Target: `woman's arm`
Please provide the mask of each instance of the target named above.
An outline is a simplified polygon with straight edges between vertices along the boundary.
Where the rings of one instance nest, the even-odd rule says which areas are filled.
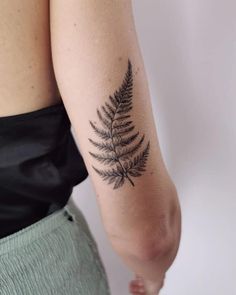
[[[112,1],[104,0],[91,0],[87,1],[69,0],[50,0],[51,36],[52,55],[55,73],[60,92],[78,141],[81,153],[83,157],[94,187],[104,226],[109,239],[114,249],[134,272],[144,275],[148,278],[155,278],[169,267],[175,256],[179,244],[180,232],[180,209],[176,189],[167,171],[162,158],[156,131],[145,70],[138,42],[133,18],[131,1],[127,0]]]

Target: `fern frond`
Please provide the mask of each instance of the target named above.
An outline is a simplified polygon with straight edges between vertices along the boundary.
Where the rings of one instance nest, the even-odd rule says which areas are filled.
[[[125,107],[132,105],[132,101],[130,100],[123,100],[121,103],[122,106]]]
[[[109,98],[114,107],[117,108],[118,107],[118,103],[116,99],[114,99],[110,94]]]
[[[108,164],[112,165],[110,164],[115,164],[118,160],[116,156],[108,155],[102,155],[93,153],[89,151],[90,155],[91,155],[97,160],[102,163]]]
[[[93,121],[89,121],[90,123],[90,124],[94,130],[97,135],[103,139],[107,140],[110,139],[111,139],[111,135],[109,131],[106,131],[95,126],[92,122]]]
[[[116,189],[122,186],[124,182],[125,179],[124,176],[122,176],[118,178],[117,179],[113,188]]]
[[[116,139],[114,143],[114,146],[124,146],[128,145],[136,139],[139,134],[139,132],[136,132],[136,133],[128,137],[124,138],[120,136],[116,137]]]
[[[110,129],[111,127],[111,123],[112,125],[111,120],[109,121],[104,118],[101,114],[98,108],[97,110],[97,114],[100,120],[105,127],[106,128]]]
[[[104,129],[97,127],[90,120],[90,123],[96,134],[106,142],[98,142],[89,138],[90,142],[98,149],[104,153],[100,154],[89,152],[97,161],[110,166],[115,165],[116,167],[109,170],[104,170],[98,169],[92,166],[95,171],[101,176],[103,180],[108,181],[108,185],[114,183],[113,189],[117,189],[123,185],[126,179],[134,186],[131,176],[135,177],[140,176],[142,171],[145,171],[145,167],[149,150],[150,143],[149,142],[144,150],[133,159],[130,158],[139,150],[144,140],[144,134],[137,143],[131,146],[132,142],[136,139],[140,132],[138,132],[131,134],[135,127],[132,124],[132,120],[125,120],[131,117],[129,113],[132,109],[132,90],[133,86],[132,67],[130,60],[128,58],[128,67],[121,85],[117,90],[115,90],[113,95],[109,95],[109,102],[105,102],[101,107],[101,113],[97,108],[97,114],[100,121],[104,128]]]
[[[132,131],[135,127],[133,126],[130,127],[122,129],[124,130],[119,130],[113,133],[113,136],[123,135]]]
[[[115,118],[113,122],[116,121],[121,121],[127,118],[130,118],[130,115],[124,115],[126,116],[121,116],[117,118]]]
[[[119,114],[123,114],[129,112],[132,108],[132,106],[128,107],[124,106],[126,107],[120,107],[120,109],[116,112]]]
[[[133,85],[132,70],[132,66],[130,60],[128,60],[128,68],[121,86],[120,86],[118,91],[115,91],[114,96],[117,102],[119,103],[123,101],[128,100],[132,98],[132,89]]]
[[[117,168],[116,171],[113,167],[112,170],[102,170],[98,169],[92,165],[93,169],[105,180],[110,179],[112,177],[118,177],[122,176],[122,172],[121,174],[120,172]]]
[[[116,128],[117,129],[121,129],[129,126],[132,122],[133,121],[126,121],[128,122],[123,122],[120,124],[113,125],[114,130]]]
[[[96,142],[93,140],[89,138],[89,141],[100,150],[108,152],[112,152],[114,149],[113,145],[110,143],[104,143]]]
[[[105,102],[105,104],[107,108],[112,116],[112,118],[113,118],[116,112],[116,109],[113,109],[111,105],[109,103]]]
[[[98,169],[93,166],[92,166],[95,171],[101,176],[104,181],[108,180],[108,184],[115,182],[115,184],[113,188],[115,189],[121,186],[124,182],[124,176],[122,172],[118,169],[119,166],[116,167],[116,171],[114,168],[111,170],[104,170],[106,171],[100,170]]]
[[[144,167],[145,169],[146,162],[150,147],[150,141],[148,141],[148,143],[146,147],[141,153],[141,154],[135,157],[133,161],[129,161],[129,164],[126,171],[128,171],[126,172],[132,176],[136,177],[141,175],[140,172],[145,171]]]
[[[140,147],[141,146],[144,139],[144,134],[137,144],[130,148],[126,148],[123,152],[119,154],[118,152],[117,156],[118,158],[123,160],[127,159],[135,153]]]
[[[102,108],[102,109],[104,113],[108,120],[114,121],[113,120],[113,114],[108,111],[103,105]]]
[[[133,81],[132,78],[132,67],[129,59],[128,61],[128,68],[121,86],[120,85],[119,90],[115,90],[113,97],[110,94],[109,98],[112,104],[115,108],[114,110],[109,104],[105,103],[110,112],[109,116],[110,115],[113,114],[113,120],[119,120],[119,116],[117,119],[115,115],[118,115],[129,112],[132,108],[132,100],[131,102],[132,94]]]

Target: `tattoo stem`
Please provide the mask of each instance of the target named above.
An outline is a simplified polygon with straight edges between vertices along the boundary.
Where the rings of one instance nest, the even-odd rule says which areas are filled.
[[[112,143],[113,149],[116,155],[117,155],[113,140],[113,122],[114,122],[117,111],[119,109],[120,101],[117,109],[114,115],[113,116],[111,123],[111,130],[110,128]],[[117,160],[120,165],[122,170],[123,170],[125,177],[129,180],[132,185],[133,187],[134,185],[133,181],[129,178],[129,177],[126,171],[120,161],[118,157],[117,156]]]
[[[125,174],[127,178],[130,182],[132,185],[133,187],[134,185],[133,181],[129,178],[129,177],[125,171]]]

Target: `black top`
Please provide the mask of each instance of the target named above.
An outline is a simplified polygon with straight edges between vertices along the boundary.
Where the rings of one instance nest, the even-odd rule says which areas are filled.
[[[0,238],[13,233],[35,222],[61,208],[66,204],[72,192],[74,186],[83,181],[89,175],[82,157],[71,133],[71,124],[62,101],[61,103],[26,113],[2,117],[0,117]]]

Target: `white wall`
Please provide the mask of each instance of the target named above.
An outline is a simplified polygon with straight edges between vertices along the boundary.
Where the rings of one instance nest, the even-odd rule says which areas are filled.
[[[236,149],[236,0],[230,0],[134,0],[133,5],[136,25],[147,73],[160,144],[169,171],[178,189],[182,209],[183,225],[182,240],[177,258],[167,274],[166,284],[161,293],[163,295],[236,295],[236,285],[233,280],[236,275],[236,240],[235,236],[236,214],[236,159],[235,155]],[[113,252],[104,232],[90,179],[89,178],[74,189],[75,201],[84,213],[96,238],[108,275],[113,295],[128,295],[128,281],[134,276],[125,266],[119,257]]]

